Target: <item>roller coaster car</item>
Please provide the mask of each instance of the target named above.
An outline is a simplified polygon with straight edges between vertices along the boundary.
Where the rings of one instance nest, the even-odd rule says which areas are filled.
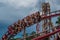
[[[14,23],[14,30],[16,30],[19,28],[16,28],[21,26],[17,23]]]
[[[20,26],[23,28],[27,26],[26,21],[25,23],[24,19],[22,19]]]
[[[8,30],[14,30],[14,28],[11,24],[8,28]]]
[[[20,27],[20,24],[16,23],[12,24],[14,25],[14,32],[16,35],[18,31],[18,27]]]
[[[2,40],[6,40],[8,36],[9,35],[4,34],[6,35],[3,35]]]
[[[33,23],[35,23],[39,22],[41,17],[39,12],[35,12],[37,13],[31,15],[31,16]]]
[[[18,20],[18,24],[22,23],[21,22],[21,20]]]
[[[23,29],[21,27],[18,27],[18,32],[19,32]]]
[[[33,23],[35,23],[36,19],[34,14],[31,15],[31,16]]]
[[[17,28],[21,26],[18,24],[16,24],[15,29],[15,30],[19,29]]]
[[[8,29],[8,33],[12,35],[13,33],[14,35],[14,30],[12,26],[11,25]]]
[[[37,22],[39,22],[41,17],[40,14],[39,10],[38,12],[35,13],[35,15]]]
[[[27,23],[26,21],[27,25],[28,26],[29,26],[33,24],[32,18],[29,16],[27,16],[26,19]]]
[[[14,30],[10,30],[7,32],[11,35],[13,35],[15,31]]]
[[[27,16],[26,19],[28,21],[30,21],[31,17],[29,16]]]
[[[17,23],[12,24],[14,25],[15,28],[17,25]]]
[[[15,33],[21,31],[22,29],[22,28],[18,23],[17,26],[15,29]]]

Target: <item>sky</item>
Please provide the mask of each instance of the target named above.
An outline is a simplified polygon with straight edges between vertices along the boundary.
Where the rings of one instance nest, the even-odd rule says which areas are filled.
[[[59,10],[60,8],[59,9],[60,5],[60,0],[0,0],[0,38],[1,38],[3,34],[7,32],[8,29],[7,29],[9,25],[13,24],[15,22],[19,20],[17,19],[21,19],[27,16],[28,15],[29,15],[37,11],[41,11],[41,6],[42,2],[49,2],[51,6],[51,11]],[[27,31],[28,29],[27,33],[28,32],[35,28],[36,25],[32,25],[34,26],[26,29]],[[56,18],[52,18],[54,19],[51,21],[55,22],[57,20]],[[20,33],[16,36],[20,35],[22,34]],[[35,31],[35,30],[34,29],[34,31]],[[19,36],[19,37],[20,37],[21,36]],[[55,21],[54,21],[54,20],[55,20]]]

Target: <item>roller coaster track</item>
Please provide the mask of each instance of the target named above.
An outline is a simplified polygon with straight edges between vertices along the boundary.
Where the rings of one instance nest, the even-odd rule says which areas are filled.
[[[57,27],[58,27],[60,26],[56,26],[48,30],[46,30],[37,34],[38,33],[28,36],[26,36],[26,38],[30,38],[34,36],[36,36],[36,37],[33,39],[31,40],[36,40],[36,38],[37,36],[35,35],[40,35],[40,36],[42,40],[44,38],[46,37],[44,37],[42,38],[41,36],[44,36],[42,35],[41,34],[47,32],[45,31],[53,30],[54,29],[54,31],[57,29]],[[23,40],[23,39],[24,38],[20,39]],[[53,28],[56,28],[56,29],[55,29]],[[50,33],[50,32],[49,31],[49,33]],[[45,35],[46,35],[46,34],[45,33]],[[51,35],[50,34],[50,36],[51,36]],[[48,36],[47,35],[47,37],[48,37]]]
[[[36,24],[37,22],[40,22],[41,20],[48,19],[48,18],[51,18],[56,16],[60,16],[60,10],[57,10],[58,11],[50,12],[51,14],[50,15],[48,14],[46,17],[45,15],[40,15],[40,12],[33,13],[35,14],[29,15],[30,16],[25,17],[21,20],[21,24],[19,24],[20,27],[22,23],[23,27],[21,27],[22,29],[20,29],[21,32],[23,30],[23,27],[30,27],[31,25]],[[17,30],[16,33],[13,34],[9,34],[9,32],[8,33],[9,29],[8,30],[6,34],[7,36],[6,40],[9,40],[11,37],[13,37],[19,33]],[[52,33],[46,34],[50,36],[50,35],[52,35],[60,31],[60,29],[57,30],[58,30]],[[43,38],[43,37],[46,37],[46,35],[43,36],[43,37],[39,37],[37,39]],[[29,20],[27,21],[27,18],[30,18],[31,20]],[[16,25],[18,25],[18,21]],[[16,26],[12,27],[15,28]],[[2,37],[3,39],[2,40],[5,39]],[[24,23],[26,23],[26,25]],[[33,40],[35,40],[34,38]],[[19,22],[20,23],[20,22]],[[31,23],[30,22],[31,22]],[[30,23],[30,24],[29,23]],[[13,25],[14,25],[14,24]],[[9,26],[10,27],[10,26]],[[3,35],[4,36],[4,35]]]
[[[35,38],[31,39],[34,40],[43,40],[43,39],[55,34],[60,32],[60,28],[58,29],[57,29],[54,31],[50,33],[44,34],[43,36],[39,36]],[[59,27],[60,27],[60,26],[59,25]]]

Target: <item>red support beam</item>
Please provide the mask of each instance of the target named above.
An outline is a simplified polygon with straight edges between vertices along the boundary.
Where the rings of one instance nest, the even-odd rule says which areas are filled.
[[[40,16],[42,17],[41,20],[51,18],[51,17],[60,16],[60,13],[56,14],[52,14],[48,16],[43,16],[45,17]]]
[[[53,14],[50,14],[52,15],[42,17],[42,15],[40,19],[41,19],[39,22],[42,20],[46,19],[57,16],[60,16],[60,13],[56,14],[57,13]],[[32,24],[28,26],[34,25]],[[39,19],[38,17],[37,20]],[[25,27],[27,27],[26,25]],[[38,12],[37,11],[37,13],[38,13]],[[40,16],[40,15],[39,14],[39,16]],[[35,17],[35,19],[36,19],[36,18]],[[21,21],[22,21],[22,20],[21,19]],[[22,29],[21,28],[21,30],[22,30]],[[51,35],[51,34],[50,33],[50,35]]]
[[[50,36],[55,34],[56,33],[60,32],[60,29],[57,29],[56,31],[46,34],[42,36],[40,36],[36,38],[32,39],[33,40],[40,40]]]

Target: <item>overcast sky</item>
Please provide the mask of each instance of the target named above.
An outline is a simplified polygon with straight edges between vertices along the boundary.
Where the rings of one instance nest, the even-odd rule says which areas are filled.
[[[19,19],[21,19],[26,16],[32,14],[32,13],[37,11],[41,11],[41,3],[44,2],[49,2],[51,6],[51,11],[59,10],[60,8],[60,3],[59,5],[60,1],[60,0],[42,0],[44,1],[40,0],[0,0],[0,37],[2,37],[2,36],[7,30],[8,25],[10,25]]]

